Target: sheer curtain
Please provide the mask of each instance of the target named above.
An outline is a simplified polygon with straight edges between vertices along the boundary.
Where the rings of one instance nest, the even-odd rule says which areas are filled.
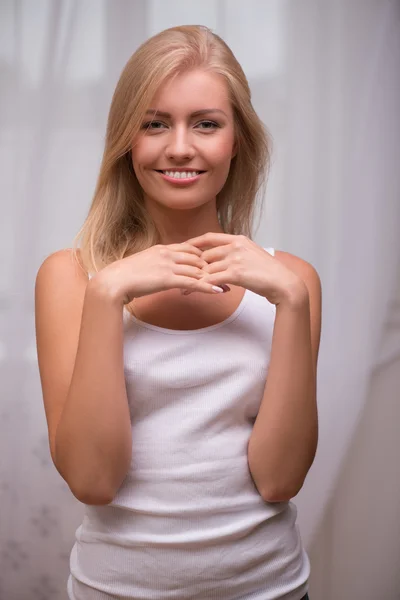
[[[3,259],[0,264],[1,461],[0,466],[0,598],[10,600],[65,600],[69,553],[83,510],[51,463],[35,348],[33,289],[37,269],[47,254],[69,246],[89,207],[102,152],[107,112],[116,81],[127,59],[144,39],[163,28],[184,23],[208,25],[228,42],[246,71],[252,90],[255,107],[274,137],[273,163],[264,212],[255,238],[258,243],[293,252],[314,264],[322,278],[324,307],[318,382],[320,441],[317,457],[300,494],[295,498],[303,540],[313,556],[314,588],[324,589],[323,600],[330,600],[332,587],[327,584],[341,553],[327,532],[339,487],[343,498],[350,489],[341,475],[354,446],[377,369],[400,360],[400,184],[398,167],[400,144],[400,7],[397,1],[260,0],[198,1],[66,0],[2,0],[0,7],[0,187],[1,191],[0,248]],[[380,518],[394,550],[400,554],[397,532],[385,521],[385,513],[397,501],[388,488]],[[341,600],[366,600],[365,592],[357,597],[344,589],[340,591]],[[388,395],[400,384],[397,375],[385,388]],[[388,412],[381,421],[389,427],[394,416]],[[366,457],[360,454],[353,469],[361,467]],[[330,565],[318,560],[323,548]],[[375,424],[371,421],[366,436],[373,436]],[[362,543],[355,547],[362,558],[364,550]],[[343,513],[336,511],[335,522],[340,522]],[[368,563],[364,563],[365,578],[368,584]]]

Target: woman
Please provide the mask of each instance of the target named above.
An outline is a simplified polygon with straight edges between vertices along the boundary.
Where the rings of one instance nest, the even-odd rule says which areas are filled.
[[[203,26],[185,26],[168,29],[148,40],[130,58],[118,82],[110,109],[104,155],[92,205],[80,234],[80,248],[58,251],[46,258],[38,272],[36,284],[37,347],[51,453],[55,465],[76,498],[87,506],[71,555],[68,594],[74,600],[114,599],[297,600],[307,597],[309,563],[295,523],[296,510],[290,499],[298,493],[314,458],[317,442],[316,369],[320,334],[321,294],[319,276],[310,264],[293,255],[260,247],[251,240],[251,223],[256,195],[265,177],[269,156],[269,137],[251,105],[249,86],[240,66],[224,41]]]

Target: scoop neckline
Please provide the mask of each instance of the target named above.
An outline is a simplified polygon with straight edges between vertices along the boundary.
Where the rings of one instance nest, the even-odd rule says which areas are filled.
[[[224,320],[212,325],[195,329],[191,329],[187,330],[166,328],[142,321],[128,311],[128,310],[124,305],[124,313],[129,321],[130,320],[140,327],[161,333],[175,335],[186,335],[201,334],[218,329],[230,323],[238,317],[247,303],[250,292],[246,287],[245,291],[239,304],[233,313]]]

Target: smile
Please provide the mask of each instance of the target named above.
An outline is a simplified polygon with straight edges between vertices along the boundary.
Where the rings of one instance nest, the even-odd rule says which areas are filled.
[[[161,171],[159,170],[155,172],[160,173],[163,178],[167,181],[174,183],[179,184],[191,183],[198,180],[205,171],[179,171],[169,170]]]

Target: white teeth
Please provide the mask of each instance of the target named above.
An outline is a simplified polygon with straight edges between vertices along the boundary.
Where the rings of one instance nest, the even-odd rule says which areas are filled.
[[[170,177],[177,178],[187,178],[194,177],[200,173],[201,172],[196,171],[190,172],[184,172],[166,171],[162,171],[164,174]]]

